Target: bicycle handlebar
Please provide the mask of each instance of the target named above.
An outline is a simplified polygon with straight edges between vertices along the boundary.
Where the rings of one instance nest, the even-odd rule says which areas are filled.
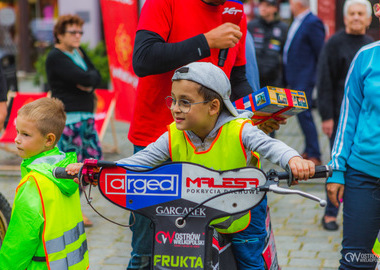
[[[326,165],[321,165],[323,166],[316,166],[315,169],[315,175],[309,179],[323,178],[327,178],[332,176],[332,170],[330,166]],[[58,167],[54,168],[52,173],[55,178],[72,179],[76,178],[78,177],[77,173],[76,175],[71,175],[67,173],[64,167]],[[295,180],[289,169],[289,172],[277,172],[278,179],[281,180],[287,180],[288,182],[289,187],[293,181]],[[97,161],[97,166],[100,167],[111,167],[116,165],[116,163],[115,162],[105,161]]]
[[[62,179],[73,179],[78,177],[78,175],[77,174],[73,175],[67,173],[64,167],[55,167],[52,172],[52,173],[55,178]]]
[[[72,175],[67,173],[64,167],[57,167],[53,169],[52,173],[55,178],[72,179],[79,177],[81,174],[83,177],[84,181],[83,185],[91,184],[95,184],[97,183],[95,175],[99,172],[99,168],[104,167],[112,167],[116,166],[116,162],[91,159],[85,159],[84,163],[78,176],[78,174]]]
[[[310,179],[325,178],[331,177],[332,175],[332,169],[330,166],[326,165],[323,165],[319,166],[315,166],[315,173],[313,177],[310,177]],[[281,180],[287,180],[287,183],[289,187],[290,187],[293,181],[296,180],[293,176],[289,167],[287,167],[287,171],[285,172],[277,172],[278,179]],[[267,172],[270,173],[270,172],[271,171]]]

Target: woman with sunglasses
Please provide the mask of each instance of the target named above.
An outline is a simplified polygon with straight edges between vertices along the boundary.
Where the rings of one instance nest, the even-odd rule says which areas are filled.
[[[83,33],[82,27],[84,22],[78,15],[62,15],[58,19],[54,27],[55,46],[49,53],[46,62],[46,67],[48,83],[52,93],[52,97],[60,99],[64,104],[67,117],[66,125],[58,145],[59,149],[64,152],[76,152],[78,157],[78,161],[82,161],[87,158],[102,159],[102,153],[99,140],[94,125],[95,96],[93,92],[95,88],[101,81],[100,73],[96,69],[86,54],[80,46]],[[91,221],[85,216],[83,216],[85,226],[92,226]]]
[[[367,45],[358,51],[353,60],[347,75],[338,128],[332,152],[332,159],[330,163],[334,171],[332,177],[327,180],[327,189],[330,200],[334,205],[338,206],[338,200],[343,202],[343,236],[340,265],[340,269],[375,269],[377,259],[372,253],[372,249],[380,228],[380,129],[380,42],[378,41]],[[376,16],[380,17],[379,5],[375,4],[374,11]]]

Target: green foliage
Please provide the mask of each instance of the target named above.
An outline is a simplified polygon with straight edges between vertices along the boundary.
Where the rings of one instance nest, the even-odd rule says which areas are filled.
[[[52,48],[49,48],[45,50],[45,52],[41,55],[39,56],[34,64],[35,70],[36,68],[36,73],[34,77],[33,76],[33,81],[34,85],[46,84],[47,82],[47,77],[45,65],[46,60],[47,56],[51,49]]]
[[[85,43],[81,44],[81,48],[82,47],[89,58],[101,75],[103,87],[107,87],[109,80],[110,82],[110,77],[108,61],[105,44],[102,40],[94,48],[90,48],[89,43]],[[51,49],[52,48],[47,48],[43,54],[39,56],[34,64],[35,70],[36,68],[36,73],[33,79],[34,85],[47,84],[47,78],[45,64],[47,56]]]

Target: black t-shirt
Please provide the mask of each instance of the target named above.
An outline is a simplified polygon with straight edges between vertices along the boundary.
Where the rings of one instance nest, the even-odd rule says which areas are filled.
[[[351,35],[342,30],[333,35],[327,42],[323,48],[319,57],[317,75],[318,103],[319,110],[322,120],[334,119],[335,122],[339,121],[340,109],[344,93],[345,80],[351,63],[355,55],[363,46],[373,42],[373,40],[370,36],[364,35]]]

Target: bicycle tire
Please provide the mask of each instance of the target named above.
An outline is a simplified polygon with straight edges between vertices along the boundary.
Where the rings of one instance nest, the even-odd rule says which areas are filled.
[[[9,222],[10,221],[11,213],[12,210],[10,205],[4,196],[0,193],[0,248],[1,248]]]

